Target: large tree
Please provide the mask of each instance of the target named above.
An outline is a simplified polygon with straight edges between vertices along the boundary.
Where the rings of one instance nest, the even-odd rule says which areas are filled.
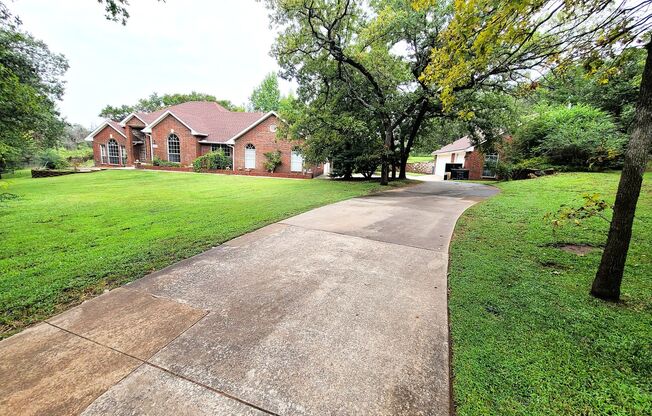
[[[438,20],[413,10],[405,1],[390,1],[358,2],[347,0],[332,1],[322,0],[307,1],[267,0],[272,22],[285,28],[277,40],[272,51],[280,63],[283,77],[296,79],[299,83],[298,97],[306,102],[337,99],[342,91],[373,119],[384,146],[382,153],[382,183],[386,184],[389,176],[389,167],[397,147],[401,149],[399,158],[406,160],[413,142],[426,115],[434,105],[428,100],[429,93],[417,79],[427,62],[435,31],[439,24]]]
[[[488,91],[481,82],[472,81],[454,88],[461,98],[455,103],[443,103],[437,83],[424,82],[422,74],[430,62],[431,51],[445,41],[438,35],[446,28],[451,16],[451,6],[446,2],[439,2],[431,8],[416,9],[406,0],[376,0],[370,1],[333,0],[266,0],[272,22],[284,29],[272,49],[282,69],[282,76],[295,79],[299,84],[298,95],[301,100],[311,105],[322,105],[326,101],[338,100],[344,94],[361,109],[355,112],[373,121],[377,135],[383,143],[381,183],[387,184],[391,164],[399,165],[399,178],[404,178],[407,159],[415,142],[423,132],[423,127],[434,118],[457,118],[466,122],[491,120],[473,117],[479,109],[476,104],[486,98]],[[469,128],[471,133],[483,138],[487,142],[497,136],[500,129],[486,123]]]
[[[532,93],[527,95],[526,103],[540,104],[542,101],[554,105],[573,105],[584,104],[601,109],[611,114],[622,131],[628,131],[632,123],[647,51],[641,48],[627,48],[617,55],[603,59],[594,59],[587,62],[577,62],[563,68],[554,68],[546,73],[536,81],[535,88],[529,88],[524,91]]]
[[[57,110],[56,102],[61,99],[64,89],[63,75],[68,68],[68,64],[63,56],[51,52],[45,43],[34,38],[22,30],[20,21],[12,15],[0,1],[0,90],[2,94],[0,104],[0,170],[15,166],[23,162],[35,149],[54,146],[62,135],[65,124],[61,119]]]
[[[652,131],[652,59],[650,37],[652,17],[650,0],[633,1],[589,0],[580,2],[527,0],[479,0],[471,2],[454,1],[453,14],[447,27],[438,36],[446,41],[432,50],[430,63],[422,76],[423,82],[440,87],[440,96],[445,106],[451,106],[457,99],[457,90],[469,83],[487,82],[500,85],[507,76],[511,82],[528,81],[534,71],[563,67],[577,61],[592,62],[617,54],[625,48],[645,46],[647,54],[630,138],[618,189],[609,233],[599,268],[591,289],[591,295],[607,300],[618,300],[632,229],[633,220],[651,145]],[[439,3],[432,0],[419,0],[414,3],[419,8],[437,8]]]
[[[249,100],[250,101],[249,106],[252,111],[258,111],[263,112],[276,111],[278,110],[281,97],[278,81],[276,74],[270,72],[263,80],[260,85],[254,89]]]
[[[108,118],[112,120],[119,121],[134,112],[152,112],[160,109],[179,104],[192,101],[206,101],[215,102],[221,105],[230,111],[244,111],[244,107],[236,105],[228,100],[219,100],[213,95],[193,91],[188,94],[181,94],[177,93],[160,95],[156,93],[152,93],[149,97],[141,99],[134,105],[128,105],[114,106],[108,105],[103,108],[99,115],[101,117]]]

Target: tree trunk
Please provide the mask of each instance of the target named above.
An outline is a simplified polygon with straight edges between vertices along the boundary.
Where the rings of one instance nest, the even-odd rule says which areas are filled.
[[[406,179],[406,175],[407,171],[406,169],[407,161],[409,157],[409,152],[405,152],[407,153],[405,155],[401,155],[400,162],[400,166],[399,179]]]
[[[597,298],[613,301],[618,301],[620,297],[620,291],[626,259],[632,233],[632,228],[635,212],[650,149],[652,133],[652,44],[647,44],[647,55],[635,115],[633,132],[625,154],[624,166],[621,175],[613,211],[613,215],[606,244],[598,271],[592,285],[591,294]]]
[[[385,138],[382,158],[381,179],[380,185],[388,185],[389,181],[389,162],[388,157],[393,145],[393,132],[389,123],[385,128],[384,134]]]
[[[406,179],[406,167],[408,158],[417,135],[424,120],[426,114],[428,110],[428,102],[424,101],[421,105],[417,116],[413,122],[407,141],[407,143],[404,147],[404,138],[401,143],[402,143],[400,159],[400,168],[399,179]]]

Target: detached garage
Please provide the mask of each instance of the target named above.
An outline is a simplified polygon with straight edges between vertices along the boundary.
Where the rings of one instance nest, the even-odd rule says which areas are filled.
[[[431,153],[435,158],[435,176],[440,179],[450,179],[451,175],[455,171],[466,178],[474,180],[486,178],[491,179],[496,177],[495,170],[493,166],[498,160],[498,154],[489,154],[485,155],[475,148],[468,136],[465,136]],[[463,169],[465,172],[458,171]]]

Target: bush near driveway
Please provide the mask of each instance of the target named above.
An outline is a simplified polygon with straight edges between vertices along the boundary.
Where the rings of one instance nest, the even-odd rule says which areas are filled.
[[[619,304],[606,303],[589,296],[590,286],[598,267],[609,224],[601,218],[589,218],[578,227],[568,226],[553,232],[550,224],[542,219],[545,213],[557,210],[561,204],[581,205],[583,194],[599,193],[612,204],[619,177],[619,173],[581,173],[550,176],[533,180],[498,183],[501,193],[467,211],[458,222],[451,248],[449,305],[453,356],[454,393],[458,416],[493,415],[649,415],[652,408],[652,261],[652,173],[646,173],[638,207],[623,285],[623,302]],[[558,248],[563,242],[595,248],[582,256]]]

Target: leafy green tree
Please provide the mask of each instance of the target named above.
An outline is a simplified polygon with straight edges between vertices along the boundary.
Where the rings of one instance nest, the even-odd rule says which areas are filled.
[[[215,96],[193,91],[188,94],[178,94],[180,93],[159,95],[153,92],[149,97],[141,99],[134,105],[123,105],[115,107],[108,105],[103,108],[99,115],[101,117],[108,118],[115,121],[120,121],[132,113],[137,112],[153,112],[171,106],[193,101],[204,101],[215,102],[221,105],[230,111],[244,111],[244,107],[236,105],[228,100],[218,100]]]
[[[445,41],[431,50],[431,60],[421,77],[422,82],[438,86],[439,96],[446,108],[453,106],[458,97],[458,91],[471,83],[499,87],[507,82],[529,81],[532,71],[542,72],[546,67],[563,67],[579,59],[590,62],[608,56],[626,48],[645,45],[646,55],[629,142],[624,158],[624,164],[618,189],[609,233],[599,269],[591,289],[592,296],[607,300],[618,300],[632,231],[633,220],[652,141],[652,44],[649,37],[652,20],[650,1],[632,2],[614,2],[610,0],[567,1],[511,0],[476,0],[471,2],[455,1],[451,8],[453,12],[448,24],[437,36]],[[441,6],[437,0],[414,0],[416,8],[436,9]]]
[[[456,103],[442,104],[439,84],[425,82],[421,75],[430,62],[431,51],[446,40],[438,36],[450,20],[452,8],[447,2],[438,2],[431,8],[414,9],[409,2],[401,0],[354,1],[350,0],[316,0],[308,2],[296,0],[267,0],[266,4],[271,11],[272,23],[284,28],[272,48],[282,70],[283,78],[296,79],[299,84],[298,98],[316,108],[329,101],[341,100],[345,96],[360,110],[348,111],[351,116],[362,117],[361,122],[369,120],[376,130],[374,136],[382,138],[383,148],[381,154],[381,183],[387,184],[391,165],[400,167],[399,179],[405,177],[405,166],[412,147],[422,136],[423,128],[432,117],[459,118],[469,122],[480,108],[475,106],[486,93],[480,84],[473,82],[454,87],[460,98]],[[488,126],[485,122],[492,119],[486,117],[482,136],[485,141],[498,136],[501,129]],[[479,136],[479,129],[470,129],[473,134]],[[338,103],[326,105],[336,109]]]
[[[527,99],[536,103],[545,102],[552,104],[567,104],[571,105],[584,104],[598,108],[611,114],[622,131],[627,131],[632,122],[645,59],[645,51],[639,48],[628,48],[614,57],[610,57],[604,60],[595,58],[588,62],[580,62],[559,70],[549,71],[541,79],[536,82],[537,87]]]
[[[550,164],[579,169],[616,167],[622,160],[623,151],[626,140],[626,136],[619,131],[610,114],[590,106],[580,104],[570,107],[564,105],[551,107],[539,106],[534,114],[524,118],[524,124],[517,130],[514,140],[522,155],[526,158],[544,157]]]
[[[115,106],[108,105],[103,108],[99,114],[100,117],[110,119],[114,121],[121,121],[130,114],[139,111],[136,106],[127,105]]]
[[[13,17],[4,5],[0,2],[0,90],[2,94],[0,105],[0,171],[20,165],[37,149],[51,147],[57,143],[62,135],[65,124],[59,116],[55,103],[62,98],[64,88],[62,77],[69,65],[63,56],[51,52],[46,44],[21,30],[20,21]]]
[[[281,97],[277,76],[273,73],[269,73],[264,79],[260,85],[254,89],[250,98],[250,102],[249,106],[252,111],[266,112],[278,110]]]
[[[233,112],[245,112],[246,108],[242,105],[235,104],[229,100],[223,99],[218,99],[220,100],[216,100],[216,102],[226,109]]]
[[[127,7],[129,4],[129,0],[98,0],[96,1],[105,7],[105,16],[109,21],[119,22],[125,26],[130,16]],[[157,0],[161,2],[165,2],[165,0]]]
[[[303,153],[306,161],[314,164],[330,161],[332,166],[331,175],[348,179],[356,172],[370,178],[380,164],[383,151],[383,140],[374,119],[365,109],[349,98],[344,90],[337,88],[338,83],[333,83],[330,89],[332,96],[325,100],[321,98],[315,102],[308,104],[292,96],[281,100],[279,112],[281,117],[285,122],[280,125],[277,133],[279,137],[303,140]]]
[[[74,150],[80,147],[86,147],[87,143],[83,141],[89,134],[91,130],[79,124],[69,124],[65,126],[63,135],[60,144],[65,148],[69,150]]]

